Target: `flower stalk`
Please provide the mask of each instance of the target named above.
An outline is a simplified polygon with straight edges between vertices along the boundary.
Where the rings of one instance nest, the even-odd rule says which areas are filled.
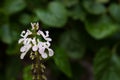
[[[43,61],[41,57],[38,53],[39,52],[35,52],[35,54],[36,54],[33,62],[31,67],[32,67],[33,80],[47,80],[46,76],[44,75],[45,71],[45,67],[43,63]]]

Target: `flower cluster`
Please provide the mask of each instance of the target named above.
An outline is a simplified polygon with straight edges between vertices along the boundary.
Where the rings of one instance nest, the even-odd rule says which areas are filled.
[[[36,51],[40,54],[42,58],[47,58],[49,56],[53,56],[54,53],[52,49],[48,48],[50,47],[50,41],[52,41],[52,40],[49,36],[49,32],[47,31],[46,30],[44,35],[43,31],[37,29],[39,29],[39,24],[37,23],[31,23],[32,29],[31,30],[23,31],[22,30],[21,37],[23,38],[19,39],[18,43],[20,44],[21,42],[23,45],[20,49],[21,54],[20,58],[23,59],[27,52],[31,50],[34,52],[36,52]],[[41,41],[37,36],[41,37],[45,40],[43,41]]]

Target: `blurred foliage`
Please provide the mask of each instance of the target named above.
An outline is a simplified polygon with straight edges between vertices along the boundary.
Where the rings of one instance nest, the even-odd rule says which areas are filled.
[[[39,22],[42,30],[48,30],[50,31],[50,35],[53,39],[52,44],[52,50],[53,48],[55,52],[55,56],[51,59],[49,59],[44,63],[47,67],[46,76],[47,74],[48,80],[120,80],[120,49],[119,51],[120,45],[119,46],[120,36],[120,0],[33,0],[35,1],[29,0],[1,0],[0,5],[0,53],[0,80],[32,80],[32,78],[30,70],[30,66],[31,62],[29,59],[29,55],[25,57],[24,61],[20,60],[19,56],[20,56],[19,48],[20,48],[17,42],[20,37],[20,34],[22,30],[30,28],[30,23],[33,22]]]
[[[28,66],[26,66],[23,70],[23,80],[32,80],[31,67],[29,64]]]

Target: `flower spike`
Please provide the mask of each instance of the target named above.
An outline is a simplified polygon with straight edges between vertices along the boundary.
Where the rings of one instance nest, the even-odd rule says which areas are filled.
[[[50,46],[50,41],[52,41],[52,40],[49,36],[49,31],[45,31],[45,35],[43,32],[44,31],[38,30],[39,28],[39,23],[31,23],[32,29],[31,30],[23,31],[22,32],[20,36],[23,38],[19,39],[18,43],[20,44],[21,42],[23,45],[20,50],[21,54],[20,58],[23,59],[24,59],[24,55],[25,56],[27,52],[31,50],[33,52],[37,51],[41,56],[43,59],[48,58],[48,56],[53,56],[54,54],[53,50],[49,48]],[[44,39],[44,42],[39,39],[42,38]],[[35,37],[37,36],[41,37],[39,38]],[[46,53],[46,49],[47,51],[49,53]],[[32,36],[34,37],[29,37]],[[35,31],[37,32],[34,32]]]

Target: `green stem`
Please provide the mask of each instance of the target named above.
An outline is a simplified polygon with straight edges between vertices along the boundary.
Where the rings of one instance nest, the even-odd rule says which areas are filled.
[[[45,66],[43,64],[42,59],[38,52],[35,52],[35,58],[32,65],[32,70],[33,76],[33,80],[47,80],[44,74],[45,68]]]

